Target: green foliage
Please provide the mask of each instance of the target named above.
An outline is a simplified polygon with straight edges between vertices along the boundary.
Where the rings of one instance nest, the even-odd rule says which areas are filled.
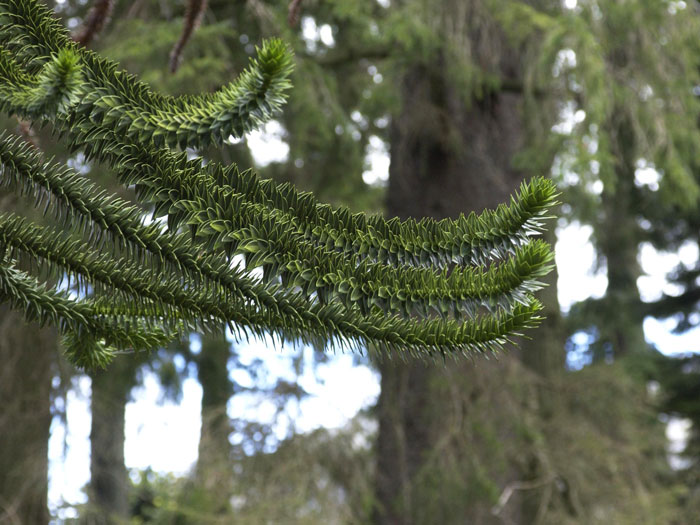
[[[691,208],[697,205],[700,190],[693,174],[697,169],[697,151],[700,146],[696,120],[699,102],[692,89],[700,80],[697,67],[698,45],[696,37],[700,21],[690,7],[671,1],[647,2],[635,0],[628,2],[603,2],[581,1],[576,9],[561,17],[550,44],[551,54],[566,49],[575,53],[574,62],[560,64],[557,73],[563,79],[575,108],[585,111],[585,119],[574,127],[571,139],[576,145],[578,160],[573,169],[585,180],[599,179],[604,182],[606,192],[614,193],[619,177],[631,177],[624,165],[627,158],[647,160],[662,173],[660,188],[663,203],[672,203]]]
[[[686,482],[691,486],[696,486],[700,477],[700,403],[698,394],[700,393],[700,355],[686,355],[678,357],[669,357],[658,355],[655,372],[652,376],[660,383],[662,392],[661,409],[668,415],[687,419],[692,423],[685,449],[680,453],[686,463],[683,474],[686,478]]]
[[[522,519],[526,523],[558,524],[657,523],[685,523],[688,519],[678,505],[678,497],[690,492],[675,479],[666,459],[664,428],[643,381],[633,375],[623,361],[559,375],[545,383],[516,359],[495,363],[479,361],[479,374],[463,375],[445,371],[441,382],[435,381],[430,392],[437,400],[450,399],[450,410],[440,411],[441,435],[435,449],[430,450],[414,482],[421,487],[412,497],[417,523],[463,523],[466,515],[474,524]],[[432,429],[437,420],[422,420]],[[496,377],[499,388],[491,388]]]
[[[379,349],[435,356],[495,350],[520,331],[538,324],[541,305],[532,295],[551,266],[552,256],[547,244],[533,239],[557,194],[551,182],[539,178],[523,185],[508,206],[452,220],[387,220],[324,205],[290,185],[261,180],[252,172],[194,158],[176,150],[222,144],[230,136],[239,137],[268,120],[285,101],[292,56],[280,40],[267,40],[238,80],[210,95],[162,96],[106,59],[76,46],[46,8],[32,1],[2,0],[0,6],[1,107],[4,111],[50,125],[73,150],[82,151],[89,161],[110,165],[123,185],[134,187],[140,203],[152,209],[156,220],[146,225],[139,209],[101,190],[69,168],[47,161],[16,138],[3,135],[0,147],[2,185],[33,198],[62,223],[63,230],[40,227],[12,214],[0,217],[0,243],[5,261],[0,277],[3,296],[30,317],[55,324],[70,337],[69,356],[80,366],[104,365],[111,354],[105,346],[140,349],[161,345],[184,329],[212,329],[227,321],[234,331],[245,335],[272,332],[283,339],[322,340],[341,345],[371,344]],[[66,281],[78,297],[42,284],[37,279]]]
[[[445,384],[433,384],[431,393],[451,401],[449,410],[440,414],[445,430],[435,449],[426,452],[426,462],[416,474],[421,491],[414,492],[418,523],[463,523],[466,515],[473,522],[504,520],[529,508],[541,524],[693,523],[694,515],[678,504],[693,494],[675,478],[666,461],[664,429],[644,380],[629,370],[629,363],[595,366],[557,377],[542,390],[542,380],[516,360],[500,362],[479,361],[484,373],[469,377],[445,370]],[[369,523],[372,504],[372,449],[366,445],[374,439],[361,415],[346,428],[331,431],[323,430],[281,441],[274,452],[243,453],[237,445],[232,510],[214,515],[211,497],[190,479],[144,473],[133,489],[133,523]],[[490,389],[495,376],[500,377],[499,389]]]
[[[4,82],[0,90],[0,99],[4,110],[10,113],[19,112],[30,118],[39,118],[45,115],[60,112],[77,101],[79,90],[82,80],[77,56],[68,49],[64,49],[46,63],[39,74],[32,76],[23,74],[16,65],[9,52],[4,49],[0,49],[0,73]]]
[[[305,435],[291,437],[279,443],[274,452],[257,452],[244,454],[237,445],[234,452],[236,459],[234,482],[230,496],[231,508],[217,512],[217,503],[211,494],[190,477],[179,478],[147,471],[141,473],[139,481],[132,487],[130,524],[222,524],[235,523],[255,525],[260,523],[311,524],[338,523],[354,524],[368,523],[372,498],[372,459],[367,420],[359,415],[344,428],[330,430],[320,429]],[[81,516],[85,515],[85,510],[79,509]]]

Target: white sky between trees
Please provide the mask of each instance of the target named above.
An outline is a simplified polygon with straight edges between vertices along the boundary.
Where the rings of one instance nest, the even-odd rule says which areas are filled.
[[[194,378],[184,380],[182,403],[162,402],[162,393],[155,375],[148,373],[143,384],[133,391],[133,401],[126,406],[125,435],[125,462],[129,469],[146,469],[183,475],[189,472],[196,461],[200,427],[201,387]],[[340,428],[360,411],[376,403],[379,392],[379,375],[368,367],[353,365],[353,356],[339,354],[313,372],[311,349],[304,349],[307,365],[299,383],[311,395],[299,403],[290,403],[286,414],[275,422],[278,437],[285,437],[291,425],[296,432],[307,432],[319,427]],[[56,419],[52,423],[49,450],[50,467],[49,504],[53,512],[65,504],[77,504],[87,501],[82,488],[89,480],[90,379],[82,376],[67,397],[67,428]],[[607,287],[605,268],[595,268],[595,251],[590,241],[592,227],[578,223],[564,224],[561,220],[557,228],[556,261],[559,274],[558,293],[562,309],[566,312],[572,304],[590,297],[602,297]],[[637,282],[643,300],[652,301],[664,293],[673,294],[675,290],[664,276],[680,262],[690,266],[698,261],[698,244],[685,243],[677,253],[656,252],[650,245],[642,245],[639,258],[644,274]],[[674,320],[659,321],[648,317],[643,323],[647,341],[666,354],[700,351],[700,329],[681,335],[671,334]],[[287,160],[290,149],[284,141],[284,130],[278,121],[271,121],[261,130],[250,133],[246,138],[257,166]],[[244,363],[256,358],[263,358],[271,380],[280,377],[291,380],[296,378],[290,366],[290,356],[297,351],[281,349],[270,341],[256,341],[251,344],[240,344],[235,348]],[[275,415],[275,405],[246,394],[233,396],[227,408],[231,416],[273,423]],[[367,152],[367,166],[362,179],[368,184],[384,184],[388,178],[389,156],[386,144],[376,136],[371,136]],[[301,23],[309,48],[320,42],[329,47],[334,45],[331,26],[318,26],[306,16]],[[659,173],[641,164],[636,174],[636,184],[654,187],[658,182]],[[688,428],[684,421],[672,421],[666,433],[676,449]],[[560,124],[562,133],[586,115],[576,112]],[[235,371],[233,379],[244,386],[251,379]],[[378,84],[383,78],[372,65],[368,72]],[[74,517],[70,509],[57,511],[59,519]],[[355,125],[362,126],[362,115],[356,112],[351,117]],[[576,0],[562,0],[566,8],[576,8]],[[586,335],[577,333],[578,343],[586,345]],[[335,131],[353,133],[352,129],[341,129]],[[596,192],[603,191],[601,186],[592,188]],[[582,364],[569,361],[574,368]],[[193,340],[193,351],[199,342]]]

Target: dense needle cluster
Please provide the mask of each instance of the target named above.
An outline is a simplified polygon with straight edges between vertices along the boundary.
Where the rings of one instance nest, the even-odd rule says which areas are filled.
[[[0,186],[33,199],[60,227],[43,226],[11,213],[0,214],[0,298],[24,312],[27,318],[56,325],[63,334],[68,356],[78,366],[103,366],[117,349],[145,349],[164,344],[183,331],[215,328],[226,322],[239,335],[273,333],[281,338],[354,347],[366,345],[389,352],[441,356],[495,350],[524,329],[538,324],[541,305],[532,295],[553,263],[549,245],[532,237],[541,231],[541,222],[557,195],[552,183],[540,177],[524,184],[509,205],[452,220],[388,220],[318,203],[312,194],[298,191],[292,186],[259,179],[253,172],[188,157],[183,149],[217,145],[255,129],[272,117],[284,103],[293,61],[286,44],[275,39],[264,42],[248,68],[232,83],[209,95],[173,97],[158,94],[111,62],[76,44],[47,8],[35,0],[0,0],[0,110],[51,127],[69,149],[83,152],[89,161],[110,166],[125,186],[133,187],[140,202],[154,211],[148,221],[140,208],[104,191],[70,168],[46,159],[19,138],[6,133],[0,136]]]

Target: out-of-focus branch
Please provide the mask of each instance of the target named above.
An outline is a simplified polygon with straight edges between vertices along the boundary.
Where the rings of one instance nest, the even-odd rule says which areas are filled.
[[[170,54],[169,66],[171,73],[176,73],[181,61],[181,56],[185,46],[191,37],[193,33],[201,23],[203,16],[208,4],[208,0],[189,0],[187,5],[183,30],[179,39],[173,47]]]
[[[291,0],[289,5],[288,14],[288,23],[290,27],[295,27],[299,22],[301,7],[302,0]]]
[[[126,19],[132,19],[137,17],[140,11],[144,4],[144,0],[135,0],[129,8],[126,14]]]
[[[84,46],[88,46],[96,36],[103,28],[110,19],[114,6],[114,0],[97,0],[88,13],[84,22],[80,29],[73,35],[73,40]]]
[[[35,132],[31,125],[31,123],[23,119],[17,118],[17,131],[20,136],[31,146],[36,149],[40,148],[38,139]]]
[[[525,491],[536,489],[549,484],[556,480],[554,476],[548,476],[547,477],[530,481],[516,481],[511,483],[506,486],[498,500],[497,504],[493,507],[491,511],[493,515],[498,516],[503,510],[510,498],[516,490]]]
[[[385,59],[391,56],[391,50],[387,47],[375,47],[377,48],[357,49],[351,49],[345,52],[336,52],[327,55],[319,56],[308,53],[302,55],[306,58],[316,61],[321,66],[330,68],[341,67],[364,60],[380,60]]]

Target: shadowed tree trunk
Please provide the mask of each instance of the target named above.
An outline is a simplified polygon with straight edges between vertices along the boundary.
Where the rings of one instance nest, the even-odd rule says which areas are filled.
[[[48,443],[51,420],[50,403],[50,393],[53,363],[56,355],[56,339],[54,330],[40,328],[35,324],[26,324],[21,315],[9,311],[5,306],[0,306],[0,397],[0,483],[0,523],[15,524],[48,524],[47,496],[48,484]]]
[[[609,355],[599,355],[593,357],[597,360],[613,357],[617,358],[642,351],[647,348],[642,325],[637,313],[639,309],[640,299],[636,281],[641,275],[641,269],[637,259],[638,251],[639,227],[630,206],[631,195],[625,177],[620,177],[618,187],[614,195],[603,195],[604,225],[598,233],[600,250],[606,261],[608,282],[603,311],[612,314],[600,319],[604,326],[602,335],[610,344]]]
[[[566,363],[566,355],[564,348],[567,335],[559,304],[557,293],[557,287],[558,273],[556,267],[541,281],[547,285],[544,289],[538,292],[537,296],[545,307],[545,318],[535,333],[531,334],[529,339],[520,339],[519,344],[519,355],[524,364],[541,376],[547,378],[562,371]],[[554,247],[556,240],[555,225],[553,221],[548,224],[548,228],[542,237]],[[540,400],[546,403],[546,394]]]
[[[128,503],[129,481],[124,459],[125,431],[125,409],[130,392],[134,385],[137,364],[132,356],[119,356],[104,370],[97,370],[90,373],[92,384],[91,408],[92,420],[90,439],[91,445],[91,478],[89,494],[92,511],[98,515],[90,517],[99,523],[117,523],[128,518],[129,508]]]
[[[227,403],[234,391],[228,373],[228,362],[230,355],[230,342],[222,335],[202,336],[202,348],[198,360],[198,376],[202,389],[201,415],[202,421],[196,471],[200,486],[210,499],[213,513],[223,513],[229,510],[229,503],[233,490],[233,472],[231,460],[231,446],[229,440],[231,426],[227,411]]]
[[[473,211],[478,212],[506,201],[524,178],[524,174],[512,167],[513,156],[524,146],[525,131],[521,114],[523,95],[516,92],[493,92],[467,105],[464,95],[451,85],[444,71],[434,67],[414,66],[405,76],[402,88],[403,111],[393,120],[391,134],[391,160],[387,207],[388,216],[446,218]],[[485,497],[469,493],[479,482],[465,482],[464,490],[456,491],[443,474],[440,457],[448,452],[450,441],[461,439],[460,428],[469,416],[469,402],[486,394],[484,389],[498,388],[500,364],[478,359],[443,365],[413,361],[386,360],[380,363],[381,393],[378,406],[379,426],[377,451],[376,504],[373,522],[381,524],[466,523],[503,523],[504,518],[516,523],[526,523],[520,507],[512,505],[507,516],[494,517],[484,505]],[[523,359],[539,373],[562,368],[564,359],[562,331],[554,326],[559,324],[556,283],[553,279],[547,301],[554,304],[551,332],[538,331],[534,342],[526,342],[522,351]],[[502,473],[500,486],[521,475],[508,467]],[[517,65],[502,65],[504,77],[517,74]],[[471,498],[482,503],[479,509],[468,503]],[[458,475],[467,478],[475,473],[466,472]]]
[[[600,320],[603,327],[602,336],[610,345],[608,350],[611,355],[602,355],[594,356],[597,360],[614,357],[618,358],[647,349],[642,324],[637,313],[641,302],[636,280],[642,275],[641,267],[637,259],[641,229],[637,221],[635,207],[635,183],[636,159],[632,153],[635,149],[633,132],[630,124],[622,114],[613,120],[617,123],[611,126],[610,132],[615,146],[616,170],[616,182],[614,192],[605,187],[602,197],[603,219],[596,233],[600,250],[606,261],[608,282],[606,294],[603,300],[603,314]]]

